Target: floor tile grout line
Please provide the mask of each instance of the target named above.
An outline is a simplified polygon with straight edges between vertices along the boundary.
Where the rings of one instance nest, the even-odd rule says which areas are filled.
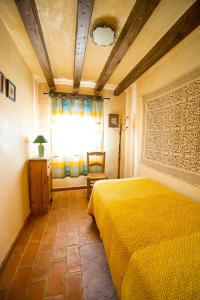
[[[19,261],[18,266],[17,266],[14,274],[12,280],[11,280],[9,285],[8,288],[9,289],[5,300],[8,299],[9,296],[12,290],[13,284],[17,273],[20,268],[25,268],[28,266],[22,267],[20,267],[21,262],[24,256],[26,250],[28,246],[29,241],[32,235],[34,230],[35,224],[34,225],[32,232],[29,237],[26,243],[26,245],[24,249],[20,260]],[[13,254],[12,252],[11,256]],[[20,240],[20,237],[19,238]]]
[[[47,221],[43,232],[42,237],[40,240],[40,245],[38,249],[36,257],[37,257],[38,253],[41,249],[41,243],[43,239],[44,235],[46,231],[47,226],[49,221],[50,215],[48,215]]]
[[[52,263],[52,260],[49,265],[49,269],[46,276],[44,287],[43,294],[43,298],[45,298],[47,288],[49,280],[49,275]],[[46,229],[49,223],[49,221],[51,214],[48,215],[48,220],[45,227],[43,234],[43,236],[46,231]],[[52,252],[53,250],[53,244],[52,246]],[[39,248],[38,251],[42,249],[40,248]],[[43,239],[42,237],[41,241],[42,243],[42,239]],[[40,242],[40,246],[41,248],[41,244]],[[52,254],[53,256],[53,253]]]
[[[47,293],[47,288],[49,281],[49,275],[51,267],[52,264],[56,261],[56,262],[60,261],[64,261],[66,267],[66,258],[64,259],[59,259],[57,260],[52,259],[52,261],[51,261],[47,277],[45,285],[43,298],[47,298],[45,297],[49,298],[48,297],[46,293]],[[66,290],[65,283],[65,273],[63,277],[64,283],[63,281],[64,291],[64,300],[65,298],[65,288]],[[54,247],[56,235],[55,233],[53,244],[52,242],[52,251],[53,251],[55,250],[54,249]],[[60,200],[60,205],[59,209],[61,209],[61,202]],[[57,221],[56,224],[56,228],[58,224],[58,223]],[[53,255],[53,253],[54,252],[52,252],[52,257]]]
[[[67,252],[65,258],[56,259],[52,258],[51,264],[54,262],[63,261],[65,265],[64,273],[63,277],[64,283],[64,290],[63,295],[65,299],[67,296],[67,276],[71,275],[80,274],[80,284],[82,296],[83,296],[82,268],[80,250],[83,245],[90,244],[92,243],[92,239],[88,242],[87,236],[85,241],[81,241],[80,237],[81,233],[80,229],[81,227],[81,221],[86,214],[85,207],[86,207],[85,200],[85,195],[83,196],[78,194],[74,194],[70,192],[67,196],[68,200],[64,200],[68,202],[68,204],[63,205],[64,196],[58,201],[59,205],[58,210],[50,212],[48,218],[45,223],[45,227],[43,231],[42,235],[39,241],[30,241],[36,229],[38,224],[42,224],[42,220],[37,223],[37,219],[35,222],[32,229],[23,251],[21,254],[22,256],[16,269],[16,273],[19,268],[23,268],[29,266],[31,267],[31,275],[26,285],[26,295],[27,295],[30,284],[34,282],[39,282],[45,280],[43,292],[43,299],[48,299],[47,295],[45,295],[45,291],[48,283],[49,277],[50,267],[48,273],[44,278],[38,278],[37,280],[33,280],[32,276],[33,268],[35,267],[39,251],[41,250],[41,244],[48,225],[50,224],[51,217],[55,218],[55,223],[53,223],[53,226],[57,226],[59,222],[66,222],[66,233],[64,236],[66,237],[70,229],[74,227],[78,229],[78,243],[67,244],[63,247],[67,250],[71,246],[77,246],[79,255],[80,263],[80,271],[68,272],[67,263]],[[39,246],[36,254],[32,264],[20,267],[21,261],[30,242],[32,243],[39,242]],[[53,242],[50,249],[53,251],[56,237],[56,232],[53,236]],[[87,222],[82,222],[87,229],[90,222],[85,221]],[[89,235],[88,229],[87,231],[83,231],[83,235],[87,233]],[[70,220],[70,215],[72,217]],[[88,237],[91,239],[93,237]],[[59,239],[59,235],[57,238]],[[53,252],[52,255],[53,258]]]
[[[25,299],[27,299],[28,293],[30,286],[30,284],[34,281],[30,280],[32,279],[33,270],[35,262],[35,260],[38,254],[40,247],[41,243],[42,237],[39,241],[39,245],[36,253],[35,256],[33,263],[31,266],[31,273],[28,281],[25,288]],[[36,225],[35,223],[35,225],[29,240],[27,243],[28,244],[30,240],[31,239],[35,229]],[[47,222],[45,226],[45,228],[46,228],[48,221]],[[45,229],[44,230],[42,236],[43,238],[43,236]],[[49,220],[49,215],[48,218]]]
[[[28,290],[31,283],[34,282],[32,278],[33,272],[33,270],[36,265],[36,261],[39,251],[40,251],[41,243],[42,240],[47,226],[49,220],[49,216],[48,214],[46,225],[45,223],[45,228],[44,228],[42,236],[39,242],[39,246],[37,250],[37,252],[35,256],[34,263],[33,261],[31,273],[29,280],[27,284],[26,291],[27,296],[28,294]],[[31,237],[33,234],[32,232],[32,234]],[[34,233],[34,230],[33,231]],[[46,282],[46,279],[45,280]]]

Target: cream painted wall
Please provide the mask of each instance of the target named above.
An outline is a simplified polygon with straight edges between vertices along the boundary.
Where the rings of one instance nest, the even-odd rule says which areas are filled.
[[[37,119],[34,119],[34,114],[38,109],[37,104],[34,100],[33,94],[34,84],[32,75],[18,51],[16,46],[0,19],[0,38],[1,42],[0,51],[0,70],[4,73],[5,77],[11,80],[16,86],[16,102],[12,101],[3,94],[0,93],[0,179],[0,264],[21,228],[29,212],[28,182],[27,163],[27,159],[31,156],[32,148],[31,144],[36,128]]]
[[[135,126],[136,106],[136,84],[133,84],[126,92],[126,116],[127,118],[125,134],[125,148],[124,173],[124,177],[130,177],[134,176],[135,163],[134,159],[135,155]]]
[[[108,117],[109,113],[114,113],[122,115],[123,119],[125,118],[125,93],[118,97],[113,96],[113,92],[106,90],[104,90],[102,94],[105,97],[110,97],[110,100],[104,100],[104,149],[106,152],[106,172],[109,178],[117,178],[118,147],[119,136],[118,130],[108,127]],[[40,106],[40,133],[44,135],[50,141],[51,115],[51,110],[50,99],[48,95],[44,95],[43,93],[48,91],[48,86],[44,83],[38,83],[38,95]],[[85,184],[85,179],[84,177],[77,180],[71,179],[63,179],[53,180],[53,187],[60,187],[64,186],[80,184],[80,185]],[[124,175],[124,152],[125,154],[124,131],[122,137],[122,144],[121,171],[121,177],[125,176]],[[56,91],[71,92],[72,86],[65,86],[59,85],[56,87]],[[80,88],[80,93],[91,94],[93,93],[93,89],[89,88]],[[48,154],[50,154],[50,149],[46,149]],[[72,182],[72,184],[69,183]]]
[[[168,175],[148,167],[141,163],[141,152],[142,130],[143,111],[142,106],[142,96],[147,94],[163,86],[164,86],[192,70],[196,67],[200,65],[200,27],[199,27],[194,31],[151,68],[141,77],[136,82],[136,93],[130,95],[132,103],[136,103],[135,136],[135,172],[137,176],[148,176],[168,185],[179,192],[185,195],[200,201],[200,187],[192,185],[180,179]],[[129,87],[129,93],[131,93],[133,86]]]
[[[107,172],[109,178],[117,178],[118,164],[117,160],[118,160],[119,133],[119,130],[117,129],[112,128],[108,127],[108,122],[109,114],[118,114],[122,116],[122,120],[125,120],[126,115],[125,114],[125,104],[126,102],[125,93],[124,93],[118,97],[113,96],[113,92],[104,90],[101,94],[105,97],[110,97],[110,100],[104,100],[104,149],[106,152],[106,174]],[[120,177],[124,177],[124,173],[125,151],[125,133],[123,130],[122,134],[121,149],[121,168]]]

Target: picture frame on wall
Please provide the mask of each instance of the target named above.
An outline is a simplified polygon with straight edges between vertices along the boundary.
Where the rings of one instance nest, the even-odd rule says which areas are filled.
[[[109,127],[115,128],[119,127],[119,114],[109,114]]]
[[[6,96],[11,100],[15,102],[16,100],[16,87],[8,78],[6,81]]]
[[[4,91],[4,76],[2,72],[0,70],[0,93],[3,93]]]

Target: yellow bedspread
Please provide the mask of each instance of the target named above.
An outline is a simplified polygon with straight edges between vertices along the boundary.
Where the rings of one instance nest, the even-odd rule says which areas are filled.
[[[134,178],[136,179],[99,181],[95,183],[89,204],[88,209],[89,214],[94,215],[98,227],[103,241],[113,280],[119,298],[128,300],[133,299],[200,299],[200,204],[185,197],[177,193],[171,189],[161,184],[150,179],[146,179]]]

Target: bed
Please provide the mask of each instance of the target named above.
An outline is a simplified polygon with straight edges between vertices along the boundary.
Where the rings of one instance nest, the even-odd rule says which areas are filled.
[[[88,213],[95,218],[104,246],[114,284],[119,298],[123,300],[138,299],[200,299],[200,203],[194,201],[179,194],[166,186],[147,178],[132,178],[123,180],[103,180],[95,183],[88,207]]]

